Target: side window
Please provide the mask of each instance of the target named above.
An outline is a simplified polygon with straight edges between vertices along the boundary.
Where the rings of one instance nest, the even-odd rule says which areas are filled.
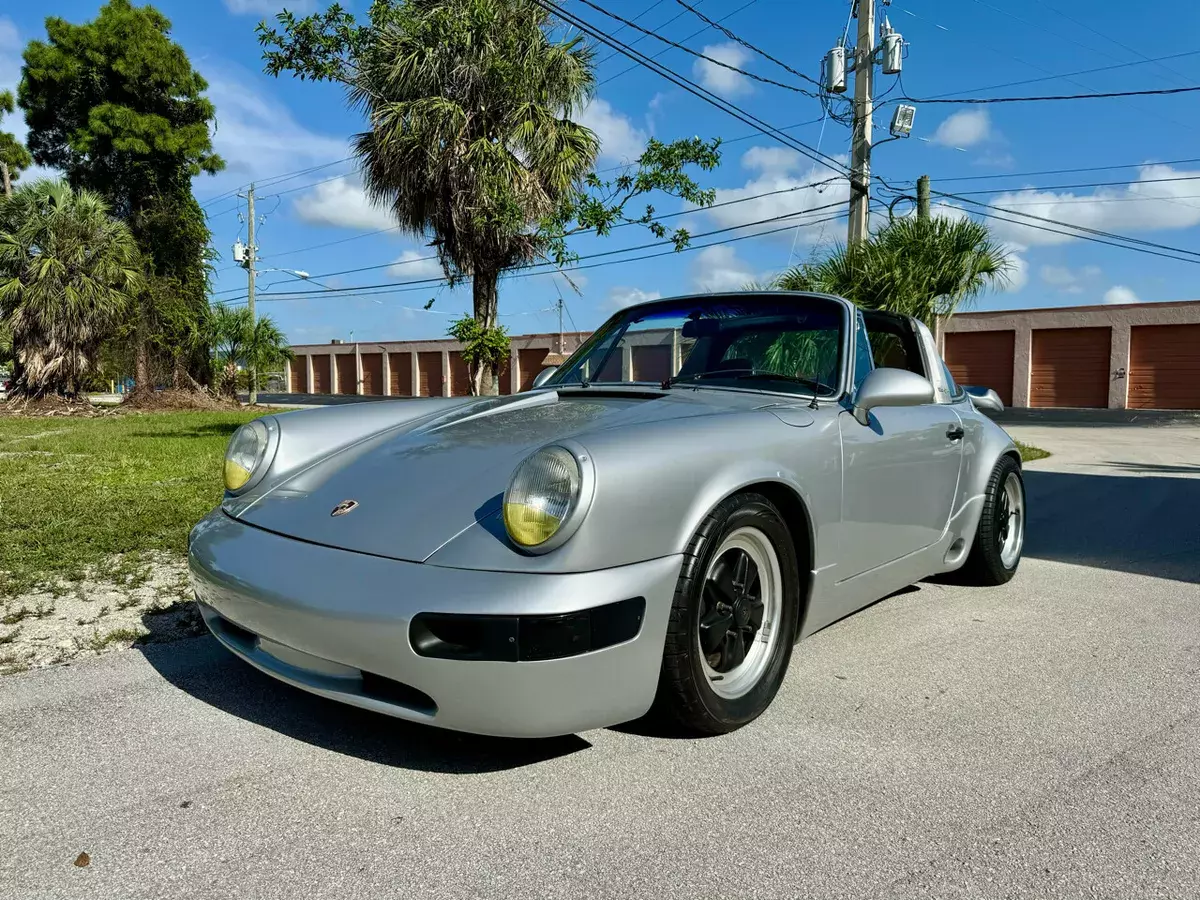
[[[861,384],[874,368],[874,363],[871,344],[861,311],[858,311],[857,319],[854,371],[854,389],[857,391]]]

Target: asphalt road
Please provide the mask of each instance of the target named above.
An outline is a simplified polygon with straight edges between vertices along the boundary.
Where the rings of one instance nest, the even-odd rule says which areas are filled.
[[[451,898],[484,897],[822,898],[1197,897],[1200,889],[1200,427],[1012,428],[1057,454],[1027,470],[1031,508],[1026,561],[1012,584],[992,591],[924,583],[836,624],[801,644],[777,703],[758,722],[730,736],[705,740],[668,740],[625,727],[543,742],[506,742],[441,733],[337,706],[267,680],[204,638],[0,679],[0,898]],[[81,851],[91,855],[87,868],[72,864]]]

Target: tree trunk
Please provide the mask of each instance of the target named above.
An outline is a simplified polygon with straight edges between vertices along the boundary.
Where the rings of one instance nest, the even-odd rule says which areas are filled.
[[[498,291],[497,287],[499,271],[476,271],[472,280],[474,318],[485,330],[495,328],[498,320]],[[499,394],[499,384],[496,368],[492,361],[488,360],[480,364],[473,365],[470,373],[476,394],[482,396],[495,396]]]
[[[135,380],[134,393],[152,392],[153,388],[150,370],[150,357],[148,343],[143,335],[139,334],[135,351]]]

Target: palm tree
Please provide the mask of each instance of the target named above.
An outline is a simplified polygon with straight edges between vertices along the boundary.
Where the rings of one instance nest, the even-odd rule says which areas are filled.
[[[230,307],[219,304],[210,311],[205,328],[196,338],[214,347],[214,381],[218,386],[219,392],[231,396],[236,396],[238,367],[252,365],[259,372],[293,358],[286,336],[270,317],[265,316],[252,320],[248,307]]]
[[[485,332],[497,325],[497,282],[502,271],[535,259],[541,246],[535,227],[581,187],[584,177],[592,172],[599,146],[596,134],[570,117],[585,104],[594,87],[593,52],[579,37],[558,41],[551,38],[552,23],[546,10],[528,0],[414,0],[395,7],[358,59],[351,86],[351,101],[366,113],[371,130],[357,136],[353,148],[362,161],[366,191],[373,200],[390,207],[402,228],[418,236],[431,233],[446,275],[452,282],[471,279],[474,317]],[[487,358],[472,367],[477,393],[497,394],[496,361]]]
[[[97,194],[86,190],[74,191],[63,181],[40,180],[17,190],[11,199],[0,201],[0,317],[10,329],[17,368],[13,394],[31,399],[54,394],[77,395],[86,376],[95,370],[99,346],[115,327],[141,281],[139,255],[127,225],[109,217],[107,206]]]
[[[984,290],[1006,284],[1011,263],[1007,249],[993,239],[986,226],[972,219],[927,218],[906,218],[895,220],[855,246],[838,245],[826,259],[799,265],[781,274],[774,284],[777,289],[818,291],[841,295],[866,308],[879,308],[912,316],[932,327],[939,317],[952,315],[959,306],[972,302]]]

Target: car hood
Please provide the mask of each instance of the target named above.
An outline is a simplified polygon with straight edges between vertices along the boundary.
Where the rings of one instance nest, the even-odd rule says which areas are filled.
[[[729,407],[705,402],[698,391],[664,396],[592,392],[544,392],[466,404],[442,415],[389,429],[327,456],[274,485],[260,497],[234,513],[239,519],[262,528],[315,543],[409,561],[422,561],[475,522],[499,511],[504,490],[518,462],[540,447],[571,436],[586,441],[587,433],[666,419],[714,414]],[[333,510],[346,501],[357,501],[352,511],[335,516]]]

